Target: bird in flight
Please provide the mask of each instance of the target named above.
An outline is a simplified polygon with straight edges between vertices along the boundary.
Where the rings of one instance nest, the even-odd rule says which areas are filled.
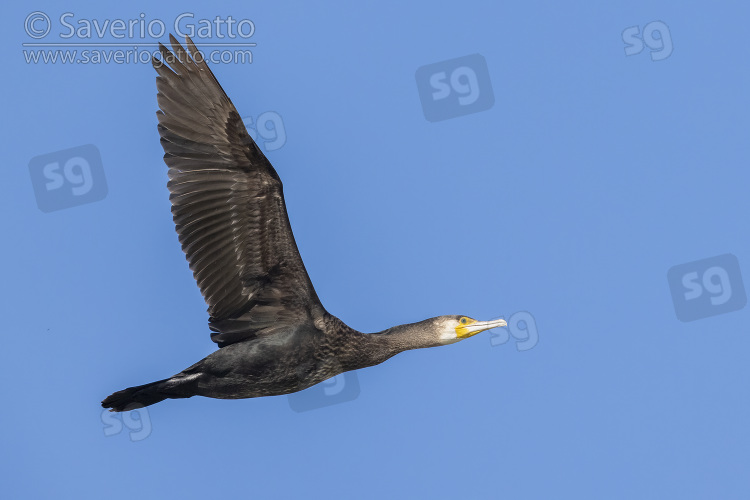
[[[249,135],[237,111],[189,37],[185,37],[187,50],[170,34],[171,51],[159,43],[162,60],[152,59],[157,72],[158,128],[168,168],[170,199],[178,238],[208,308],[211,337],[220,349],[172,377],[115,392],[102,401],[102,406],[118,412],[143,407],[168,399],[198,396],[225,399],[237,399],[287,394],[300,391],[344,372],[376,365],[403,351],[451,344],[492,328],[506,326],[505,320],[480,321],[461,315],[441,316],[368,334],[354,330],[326,311],[316,293],[298,251],[287,215],[281,181],[274,168]]]

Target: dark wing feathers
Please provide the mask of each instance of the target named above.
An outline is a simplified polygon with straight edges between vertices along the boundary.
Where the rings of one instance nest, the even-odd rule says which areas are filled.
[[[158,99],[158,128],[165,153],[164,159],[169,168],[169,187],[173,217],[181,244],[199,287],[208,305],[213,340],[223,346],[260,335],[266,335],[295,324],[312,323],[322,309],[298,252],[287,216],[280,179],[272,166],[248,134],[235,108],[189,38],[186,50],[170,35],[172,52],[160,44],[163,62],[156,60]]]

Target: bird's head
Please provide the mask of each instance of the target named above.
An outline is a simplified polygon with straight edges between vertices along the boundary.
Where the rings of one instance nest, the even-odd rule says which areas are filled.
[[[486,321],[479,321],[466,316],[456,315],[436,317],[435,318],[440,344],[450,344],[473,336],[481,332],[494,328],[507,326],[506,320],[501,319]]]
[[[484,331],[499,327],[507,326],[506,320],[500,319],[485,321],[478,321],[470,317],[459,315],[448,315],[430,318],[419,322],[401,325],[390,328],[372,337],[372,339],[383,340],[391,346],[387,358],[399,352],[407,350],[434,347],[451,344],[473,336]]]

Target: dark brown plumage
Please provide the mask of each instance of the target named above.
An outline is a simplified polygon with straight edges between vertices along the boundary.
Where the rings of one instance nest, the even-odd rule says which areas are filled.
[[[377,364],[404,350],[448,344],[495,326],[503,326],[504,321],[482,322],[459,316],[443,316],[387,330],[378,334],[361,334],[326,312],[316,294],[300,256],[289,224],[280,177],[248,134],[238,113],[190,39],[186,39],[187,51],[170,35],[172,51],[159,44],[163,62],[152,61],[157,72],[158,128],[167,163],[173,217],[180,242],[208,308],[211,337],[221,349],[176,375],[164,380],[116,392],[102,401],[102,406],[119,412],[173,398],[184,398],[196,395],[230,399],[285,394],[301,390],[342,372]]]
[[[248,134],[240,116],[205,62],[194,62],[174,38],[170,37],[174,53],[159,45],[163,58],[174,70],[156,61],[159,113],[158,128],[165,153],[164,160],[169,167],[169,187],[173,216],[182,246],[199,287],[208,305],[213,340],[222,346],[261,335],[271,334],[289,325],[312,322],[313,314],[322,314],[322,307],[302,262],[288,221],[281,181],[273,167]],[[188,38],[187,45],[191,53],[197,53],[194,44]]]

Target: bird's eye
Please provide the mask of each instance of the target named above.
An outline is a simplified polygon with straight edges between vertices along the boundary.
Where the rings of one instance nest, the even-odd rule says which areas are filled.
[[[466,321],[468,321],[466,317],[463,317],[460,319],[460,323],[464,325],[468,322]]]

